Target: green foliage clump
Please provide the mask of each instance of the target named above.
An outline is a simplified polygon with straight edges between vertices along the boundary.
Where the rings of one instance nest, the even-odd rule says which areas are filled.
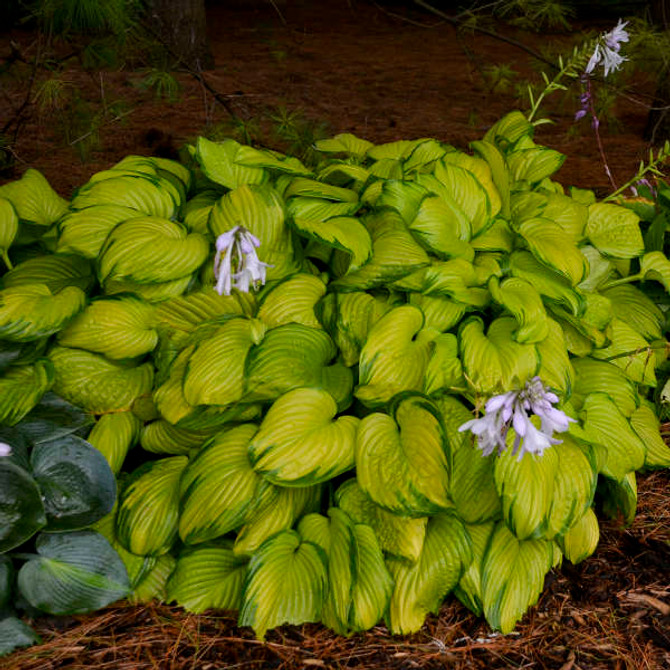
[[[598,491],[604,513],[632,522],[636,505],[636,471],[670,466],[670,450],[661,439],[653,395],[667,377],[664,304],[670,283],[670,262],[664,253],[665,219],[642,223],[636,209],[598,201],[590,190],[566,189],[551,179],[565,157],[533,141],[533,124],[516,111],[496,123],[468,154],[430,138],[376,145],[347,133],[315,141],[313,168],[297,158],[227,140],[197,139],[188,166],[164,159],[132,156],[95,175],[66,203],[35,170],[0,189],[0,251],[7,267],[0,284],[0,421],[11,456],[0,458],[0,467],[20,472],[26,482],[0,510],[29,510],[33,531],[18,513],[8,523],[18,540],[3,548],[5,566],[16,546],[43,525],[42,444],[34,435],[42,395],[96,420],[73,439],[88,455],[92,444],[118,478],[119,498],[111,513],[77,516],[86,544],[106,540],[124,561],[131,599],[175,601],[192,612],[232,608],[258,636],[283,623],[321,622],[344,635],[370,628],[383,619],[394,634],[412,633],[450,592],[500,631],[509,632],[540,595],[545,575],[565,558],[578,563],[595,552],[599,534],[594,500]],[[519,459],[509,449],[483,457],[470,434],[459,430],[492,396],[520,389],[536,375],[557,394],[561,411],[574,420],[558,445]],[[259,239],[258,256],[267,265],[267,284],[257,292],[220,295],[213,289],[216,238],[240,225]],[[36,542],[39,556],[68,563],[62,537],[44,534]],[[18,575],[26,600],[49,611],[82,611],[44,596],[33,602]],[[71,463],[73,450],[54,440],[50,458]],[[54,575],[62,596],[74,597],[65,567]],[[4,604],[12,603],[7,579],[0,587]],[[82,558],[81,570],[95,569],[96,561]],[[114,570],[103,579],[122,584]],[[93,597],[76,607],[99,606]]]

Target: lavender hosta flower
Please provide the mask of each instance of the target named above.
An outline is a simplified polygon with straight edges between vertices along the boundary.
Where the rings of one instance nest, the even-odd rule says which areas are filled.
[[[11,447],[8,443],[0,442],[0,457],[6,457],[11,455],[12,451]]]
[[[215,289],[221,295],[230,295],[233,287],[245,292],[249,292],[250,288],[265,284],[266,278],[266,268],[272,266],[259,260],[256,250],[260,245],[260,240],[245,228],[241,226],[236,226],[217,237],[216,243],[216,252],[214,264],[214,272],[216,279]]]
[[[518,461],[525,453],[542,454],[544,450],[562,441],[553,437],[554,433],[568,430],[570,422],[574,421],[563,412],[552,406],[559,401],[558,396],[546,388],[538,376],[526,383],[525,387],[518,391],[512,391],[491,397],[485,405],[485,416],[468,421],[459,428],[460,432],[468,430],[476,436],[479,447],[485,457],[497,450],[499,454],[507,448],[506,438],[511,425],[514,429],[515,440],[512,450],[513,455],[518,453]],[[537,428],[531,419],[531,414],[540,418],[540,429]]]
[[[628,22],[622,22],[620,18],[617,26],[612,30],[602,35],[599,39],[596,45],[593,53],[585,69],[585,74],[591,74],[598,65],[602,62],[604,69],[604,76],[606,77],[612,72],[618,70],[622,63],[628,59],[620,54],[621,44],[629,41],[629,35],[625,28]]]

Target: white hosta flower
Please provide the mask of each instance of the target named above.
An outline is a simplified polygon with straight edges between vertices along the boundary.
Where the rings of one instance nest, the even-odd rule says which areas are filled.
[[[242,226],[236,226],[217,237],[216,244],[216,252],[214,264],[214,272],[216,279],[215,289],[221,295],[230,295],[233,287],[248,293],[250,289],[266,283],[266,268],[271,266],[259,260],[256,250],[260,245],[260,240]]]
[[[562,441],[553,437],[554,432],[565,432],[574,420],[553,406],[559,399],[556,395],[545,387],[538,376],[526,383],[525,387],[518,391],[512,391],[491,397],[485,405],[485,416],[471,420],[460,426],[459,431],[470,430],[477,438],[478,445],[485,457],[497,451],[499,454],[507,448],[506,438],[510,425],[514,428],[515,438],[513,453],[518,453],[518,461],[525,453],[542,454],[545,449]],[[541,424],[539,430],[532,421],[531,415],[539,416]]]
[[[11,455],[12,451],[11,447],[8,443],[0,442],[0,457],[6,457]]]
[[[622,63],[628,59],[620,55],[621,43],[629,41],[629,35],[625,28],[628,22],[622,22],[620,18],[617,26],[612,30],[602,35],[599,39],[585,70],[586,74],[591,74],[598,65],[602,62],[604,69],[604,74],[606,78],[611,72],[618,70]]]

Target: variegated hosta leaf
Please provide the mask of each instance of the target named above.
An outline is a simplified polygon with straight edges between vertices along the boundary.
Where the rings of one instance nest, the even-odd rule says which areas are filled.
[[[441,513],[429,519],[424,543],[420,558],[413,565],[396,558],[387,558],[387,564],[395,584],[387,616],[389,628],[392,633],[405,635],[419,631],[428,613],[437,613],[444,597],[456,586],[473,559],[470,538],[462,522],[452,513]]]
[[[39,402],[42,397],[52,386],[54,382],[54,368],[50,361],[44,359],[40,359],[32,365],[26,365],[10,367],[3,371],[0,377],[0,424],[15,425]]]
[[[573,364],[576,375],[576,382],[570,400],[577,410],[580,410],[586,397],[592,393],[603,393],[608,395],[615,403],[618,410],[626,417],[630,417],[640,404],[640,399],[636,387],[623,370],[611,362],[599,361],[592,358],[573,358]]]
[[[259,639],[263,639],[267,630],[285,623],[298,625],[307,622],[319,621],[327,587],[327,559],[322,549],[313,543],[301,542],[298,532],[287,530],[267,540],[252,556],[244,584],[239,620],[240,626],[251,626]]]
[[[153,392],[153,401],[162,418],[173,424],[177,424],[194,413],[195,407],[187,402],[184,396],[183,385],[183,380],[186,372],[189,359],[195,348],[195,344],[185,347],[173,360],[169,368],[168,378]]]
[[[619,319],[624,321],[644,338],[649,341],[662,338],[665,325],[665,315],[651,299],[640,290],[629,284],[612,287],[602,292],[604,296],[611,301],[613,310]]]
[[[53,294],[45,284],[24,284],[0,290],[0,338],[17,342],[31,341],[50,336],[60,330],[78,313],[85,307],[86,295],[79,287],[68,286]]]
[[[424,316],[424,328],[428,329],[433,328],[441,332],[449,330],[458,323],[469,308],[469,306],[454,301],[448,298],[440,296],[428,296],[417,293],[411,293],[409,297],[409,304],[418,307],[422,312]]]
[[[450,492],[459,516],[467,523],[478,523],[501,517],[501,504],[494,480],[494,469],[497,457],[493,454],[485,458],[473,442],[471,434],[467,432],[459,432],[460,426],[472,419],[472,415],[459,400],[452,396],[447,395],[435,401],[436,405],[440,412],[448,441],[451,446],[453,457],[453,473]]]
[[[267,270],[268,281],[282,278],[299,270],[299,265],[295,258],[291,234],[285,223],[285,214],[284,203],[275,189],[267,185],[261,186],[248,184],[237,187],[222,197],[215,205],[210,215],[209,226],[215,237],[241,224],[261,241],[257,250],[258,258],[262,261],[271,265]]]
[[[193,275],[187,275],[177,279],[167,281],[151,283],[142,283],[131,280],[125,280],[111,279],[105,282],[103,287],[103,291],[106,295],[111,296],[117,294],[131,293],[149,302],[159,302],[179,296],[185,292],[193,284],[194,280]]]
[[[511,632],[517,622],[524,614],[529,607],[535,604],[542,590],[545,576],[552,566],[553,560],[553,543],[546,540],[520,540],[512,534],[505,524],[500,522],[495,529],[489,542],[483,562],[482,575],[482,603],[487,622],[495,629],[504,634]]]
[[[645,445],[634,431],[615,403],[609,396],[599,392],[590,393],[585,399],[581,412],[583,428],[583,437],[591,442],[603,463],[599,472],[619,482],[623,481],[629,472],[640,469],[644,463],[646,450]]]
[[[257,184],[264,183],[268,178],[268,173],[261,168],[244,166],[236,163],[237,156],[242,148],[240,144],[234,140],[228,138],[222,142],[213,142],[203,137],[199,137],[196,144],[195,157],[206,176],[212,181],[229,189],[234,189],[245,184]]]
[[[235,555],[249,555],[254,553],[266,539],[283,530],[291,528],[297,519],[303,515],[317,510],[320,506],[322,491],[321,485],[302,487],[279,487],[269,484],[261,490],[245,519],[245,525],[240,529],[235,542],[234,549]]]
[[[489,281],[488,287],[494,300],[510,311],[519,324],[514,336],[519,343],[538,343],[545,339],[549,333],[549,320],[540,295],[530,283],[523,279],[512,277],[506,278],[501,284],[496,277],[492,277]]]
[[[490,214],[491,218],[495,218],[500,213],[502,201],[500,195],[492,177],[491,169],[486,161],[481,158],[477,157],[458,151],[452,151],[445,154],[443,162],[460,167],[468,171],[474,175],[479,183],[485,190],[490,203]]]
[[[624,525],[628,526],[632,524],[635,517],[637,504],[637,488],[636,475],[635,471],[631,471],[618,481],[605,477],[600,479],[598,485],[598,492],[602,499],[602,509],[603,513],[612,519],[623,521]]]
[[[61,254],[51,254],[25,259],[2,277],[2,288],[7,288],[30,284],[45,284],[54,295],[67,286],[75,286],[85,292],[89,291],[94,283],[95,279],[91,262],[77,255]]]
[[[49,357],[54,367],[55,374],[54,391],[64,399],[92,413],[102,413],[129,410],[137,397],[150,394],[153,383],[153,366],[150,362],[139,365],[129,362],[120,362],[108,360],[102,356],[84,350],[55,346],[50,350]]]
[[[337,411],[335,400],[324,390],[313,388],[298,388],[279,397],[268,411],[258,431],[249,444],[249,457],[255,471],[274,484],[285,486],[303,486],[326,481],[354,467],[354,449],[359,419],[352,416],[343,416],[333,421]]]
[[[405,172],[408,174],[414,171],[419,171],[423,169],[429,169],[433,164],[447,153],[447,148],[435,139],[426,139],[424,140],[419,140],[404,160],[403,165]]]
[[[93,205],[82,210],[70,212],[60,219],[57,225],[59,235],[56,248],[58,253],[75,253],[90,259],[97,258],[108,235],[116,225],[126,220],[138,217],[141,213],[130,207],[112,204]]]
[[[210,214],[216,201],[221,197],[221,192],[215,189],[211,189],[198,192],[186,202],[182,213],[183,223],[192,231],[207,235],[209,231],[208,225]]]
[[[460,359],[458,357],[458,341],[455,335],[448,333],[442,333],[434,339],[433,350],[427,365],[424,382],[424,393],[431,396],[437,396],[447,393],[452,393],[457,390],[467,388]]]
[[[155,559],[155,565],[134,588],[128,599],[133,604],[146,604],[156,600],[162,602],[166,602],[167,597],[166,586],[168,580],[175,568],[177,562],[175,558],[169,554],[165,554]]]
[[[509,167],[513,181],[526,181],[534,184],[550,176],[559,169],[565,160],[566,156],[554,150],[543,147],[536,146],[520,149],[516,148],[521,145],[531,145],[535,143],[522,141],[517,143],[513,150],[506,153],[506,160]]]
[[[359,193],[369,179],[370,173],[366,168],[349,162],[341,161],[335,159],[318,171],[318,179],[324,182],[340,186],[345,186]]]
[[[356,443],[356,471],[359,485],[376,503],[397,514],[416,517],[429,515],[451,506],[448,495],[451,464],[451,453],[440,419],[439,412],[427,398],[416,394],[400,398],[393,409],[393,417],[379,413],[370,414],[360,421]]]
[[[318,151],[326,153],[345,153],[350,155],[359,159],[363,159],[368,151],[374,147],[373,143],[355,136],[349,133],[341,133],[331,138],[318,140],[315,143],[315,147]]]
[[[507,221],[501,218],[496,218],[489,228],[470,242],[470,246],[476,251],[487,252],[500,252],[509,253],[513,250],[515,242],[515,234]]]
[[[486,551],[491,537],[496,526],[494,521],[477,524],[465,524],[466,531],[471,540],[472,560],[454,590],[454,595],[477,616],[481,616],[483,611],[482,598],[482,573]]]
[[[118,224],[109,235],[101,251],[98,274],[102,283],[112,280],[133,281],[139,283],[165,282],[182,278],[192,274],[205,262],[209,254],[209,243],[206,238],[198,233],[190,233],[183,225],[158,217],[146,217],[134,219]]]
[[[138,440],[142,424],[140,420],[130,411],[103,414],[98,420],[88,436],[87,441],[104,455],[113,473],[117,475],[120,471],[129,449],[135,445]]]
[[[224,535],[242,525],[246,515],[259,493],[263,481],[253,470],[247,454],[248,447],[257,430],[257,426],[253,424],[242,424],[229,430],[218,433],[204,446],[188,464],[181,477],[179,535],[186,544],[198,544]]]
[[[223,540],[216,543],[211,543],[195,547],[187,547],[180,552],[175,569],[167,582],[166,591],[166,602],[174,601],[189,612],[199,614],[211,609],[235,611],[240,609],[242,588],[247,569],[247,560],[235,556],[230,542]]]
[[[116,519],[116,536],[124,548],[133,554],[159,556],[168,552],[177,538],[178,534],[179,506],[179,480],[188,460],[185,456],[175,456],[147,463],[136,470],[125,486],[120,496]]]
[[[600,285],[610,277],[614,270],[614,263],[601,254],[596,248],[590,245],[584,245],[580,247],[581,253],[585,256],[589,267],[589,271],[586,277],[577,287],[583,291],[596,291]]]
[[[382,550],[392,555],[413,562],[419,558],[423,546],[427,521],[426,517],[413,518],[400,516],[387,510],[374,502],[361,488],[355,478],[347,481],[338,488],[335,494],[335,501],[338,507],[345,511],[356,523],[368,525],[373,529]]]
[[[235,159],[235,163],[242,166],[266,168],[270,170],[277,170],[280,174],[291,175],[311,176],[311,172],[302,164],[300,160],[292,156],[287,156],[275,151],[264,149],[260,149],[245,145],[240,145]]]
[[[415,182],[389,179],[384,181],[382,185],[382,189],[380,194],[375,202],[375,207],[380,208],[387,208],[394,209],[400,215],[404,222],[408,225],[414,220],[423,199],[429,195],[427,189]]]
[[[422,140],[399,140],[376,145],[368,149],[367,153],[368,157],[376,161],[386,159],[400,160],[408,157],[414,149]]]
[[[510,189],[511,177],[510,172],[502,153],[491,141],[482,140],[472,142],[471,147],[488,165],[490,172],[490,178],[500,198],[500,214],[504,219],[509,219],[510,213]]]
[[[157,420],[147,424],[142,429],[139,442],[144,450],[155,453],[178,455],[188,455],[191,451],[199,449],[212,435],[212,431],[196,431],[180,428],[164,420]]]
[[[67,347],[84,349],[102,354],[113,359],[132,358],[146,354],[153,350],[158,343],[158,334],[155,328],[155,307],[133,296],[116,299],[103,299],[92,302],[79,314],[58,335],[59,344]]]
[[[646,449],[644,464],[644,469],[657,469],[670,467],[670,449],[663,439],[660,434],[660,423],[653,406],[648,401],[643,401],[642,405],[634,411],[630,417],[630,424],[634,431],[645,445]]]
[[[321,547],[327,555],[329,554],[331,537],[330,528],[330,519],[327,517],[317,512],[313,512],[303,516],[298,523],[296,528],[302,540],[314,543]]]
[[[556,538],[558,544],[566,558],[573,564],[577,564],[592,555],[597,547],[600,537],[598,520],[593,508],[589,507],[577,522],[563,535]]]
[[[535,345],[540,359],[540,366],[538,374],[545,384],[569,397],[574,384],[575,373],[568,351],[565,333],[563,329],[554,319],[548,319],[548,333],[546,338]]]
[[[7,259],[7,251],[14,241],[19,229],[19,220],[16,212],[10,201],[5,198],[0,198],[0,255],[4,260],[8,268],[9,266]]]
[[[624,259],[634,258],[644,254],[644,243],[639,226],[639,217],[631,210],[620,206],[608,203],[596,203],[589,206],[589,214],[585,232],[591,243],[604,255]]]
[[[321,198],[332,201],[339,202],[358,202],[358,194],[350,189],[335,186],[316,180],[303,177],[294,177],[284,191],[284,198],[288,198],[296,196]]]
[[[136,211],[136,217],[141,215],[171,219],[176,215],[178,206],[176,200],[177,194],[171,184],[158,178],[147,175],[122,175],[98,181],[93,180],[78,189],[70,204],[72,210],[82,210],[91,206],[114,205],[126,207]]]
[[[441,296],[449,298],[461,303],[468,307],[482,308],[490,302],[490,293],[484,288],[480,288],[480,284],[485,284],[487,280],[480,281],[475,266],[471,263],[462,258],[456,258],[449,261],[441,262],[433,262],[431,266],[426,269],[424,279],[419,289],[429,296]]]
[[[326,286],[322,280],[316,276],[305,273],[301,273],[287,279],[273,287],[261,297],[257,314],[257,318],[263,321],[269,329],[290,323],[297,323],[308,327],[320,329],[321,325],[314,312],[315,304],[326,294]]]
[[[186,402],[193,406],[198,405],[212,404],[225,406],[240,401],[244,391],[244,374],[247,355],[253,344],[259,344],[265,335],[265,326],[260,320],[232,317],[212,331],[210,337],[198,343],[189,360],[183,380],[183,391]]]
[[[36,169],[28,168],[20,179],[5,184],[0,187],[0,198],[10,201],[19,219],[24,222],[46,227],[50,225],[61,217],[67,210],[68,203],[53,190],[44,176]]]
[[[534,345],[515,342],[513,335],[516,329],[516,320],[508,317],[500,317],[492,322],[484,335],[484,322],[478,317],[471,317],[462,322],[459,331],[459,340],[464,373],[476,391],[487,396],[521,387],[525,382],[536,374],[540,364],[538,353]]]
[[[532,137],[534,131],[534,127],[522,112],[516,110],[507,114],[496,122],[487,132],[484,137],[486,141],[494,144],[504,151],[523,137]]]
[[[402,391],[417,391],[423,389],[423,380],[431,349],[431,343],[437,333],[423,328],[423,315],[419,309],[410,305],[405,305],[393,309],[381,318],[370,331],[360,354],[359,385],[354,394],[365,404],[373,407],[385,404],[395,395]]]
[[[661,282],[667,291],[670,291],[670,261],[662,251],[653,251],[642,256],[640,271],[641,277],[646,280],[655,280]]]

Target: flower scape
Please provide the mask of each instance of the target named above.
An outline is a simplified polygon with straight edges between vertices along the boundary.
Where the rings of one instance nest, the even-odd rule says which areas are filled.
[[[497,630],[507,634],[541,594],[545,575],[563,561],[580,562],[597,550],[599,513],[634,521],[637,471],[670,467],[670,451],[661,438],[653,393],[667,376],[665,317],[657,302],[670,286],[670,262],[661,251],[646,249],[638,215],[627,206],[597,201],[592,191],[564,187],[551,179],[565,157],[533,141],[534,126],[518,111],[496,123],[468,154],[431,138],[376,145],[347,133],[316,143],[321,161],[312,169],[293,157],[240,144],[197,139],[187,163],[133,156],[90,178],[67,202],[34,170],[0,188],[0,251],[7,262],[0,289],[0,578],[2,652],[34,639],[20,616],[21,601],[55,615],[92,611],[116,600],[175,602],[191,612],[234,609],[259,638],[282,623],[320,622],[345,636],[384,623],[394,635],[412,633],[452,594]],[[599,52],[607,67],[617,49],[605,41]]]

